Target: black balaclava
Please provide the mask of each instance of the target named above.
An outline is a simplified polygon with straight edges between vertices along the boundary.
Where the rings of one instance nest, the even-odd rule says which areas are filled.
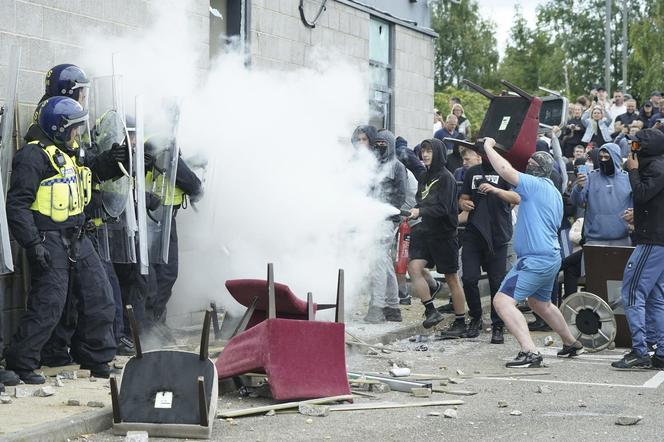
[[[605,160],[599,160],[599,167],[600,173],[606,176],[613,176],[615,173],[615,166],[613,160],[610,155],[610,152],[606,149],[600,149],[600,151],[603,150],[609,153],[609,159]]]

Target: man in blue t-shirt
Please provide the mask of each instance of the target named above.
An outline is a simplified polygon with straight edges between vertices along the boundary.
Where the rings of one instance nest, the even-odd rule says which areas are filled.
[[[495,309],[509,330],[516,338],[521,348],[516,358],[505,365],[510,368],[540,367],[543,359],[531,338],[525,318],[516,307],[517,303],[527,298],[529,306],[561,337],[564,345],[558,356],[563,357],[577,356],[583,352],[583,347],[570,332],[560,311],[551,302],[551,294],[561,264],[560,247],[557,235],[563,216],[563,206],[562,197],[550,178],[553,168],[554,158],[547,152],[535,152],[528,161],[525,174],[515,170],[506,159],[494,150],[495,140],[487,137],[484,142],[484,152],[498,174],[506,181],[514,186],[514,190],[521,198],[514,237],[514,249],[517,255],[517,261],[505,278],[493,301]]]

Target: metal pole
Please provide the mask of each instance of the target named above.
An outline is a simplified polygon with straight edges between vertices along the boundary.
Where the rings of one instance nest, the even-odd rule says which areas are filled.
[[[611,39],[611,31],[610,27],[611,23],[611,0],[606,0],[606,9],[605,18],[606,22],[605,27],[605,88],[607,93],[609,97],[611,93],[611,80],[610,76],[611,72],[610,67]]]
[[[623,26],[622,31],[623,35],[622,42],[622,86],[623,92],[627,92],[627,67],[628,45],[628,0],[623,0],[622,11]]]

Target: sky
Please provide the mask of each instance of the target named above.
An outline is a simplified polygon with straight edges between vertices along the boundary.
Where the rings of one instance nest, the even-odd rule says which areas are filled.
[[[536,21],[536,7],[544,2],[544,0],[483,0],[478,0],[481,15],[485,18],[491,18],[497,26],[496,39],[498,43],[498,48],[502,57],[507,42],[509,38],[509,32],[512,25],[515,7],[516,4],[520,4],[523,15],[532,27]]]

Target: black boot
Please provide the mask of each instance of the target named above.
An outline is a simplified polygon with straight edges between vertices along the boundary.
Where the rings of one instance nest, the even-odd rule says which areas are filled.
[[[528,327],[530,331],[550,331],[552,330],[546,322],[540,317],[538,315],[533,313],[535,320],[531,322],[528,323]]]
[[[392,322],[402,322],[402,317],[400,309],[397,307],[384,307],[383,310],[385,320]]]
[[[493,344],[504,344],[504,330],[503,326],[502,326],[497,325],[492,327],[492,334],[491,341],[489,341]]]
[[[0,384],[3,384],[7,386],[14,386],[19,384],[20,380],[19,376],[11,370],[5,370],[0,368]]]

